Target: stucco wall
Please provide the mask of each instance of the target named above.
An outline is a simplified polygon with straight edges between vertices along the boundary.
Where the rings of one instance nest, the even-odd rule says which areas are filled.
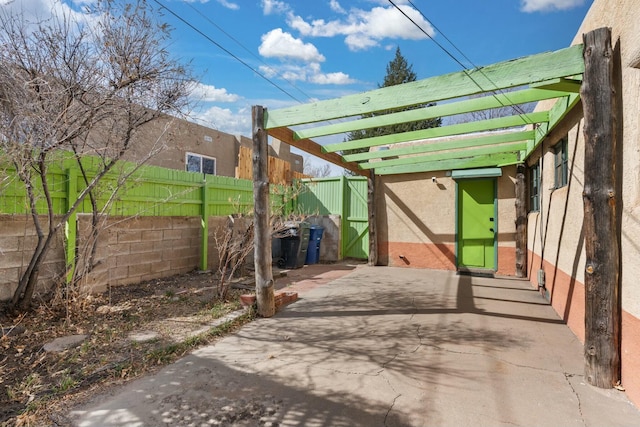
[[[185,170],[185,157],[187,152],[216,158],[216,175],[234,177],[238,154],[238,141],[235,136],[183,120],[167,117],[163,117],[147,125],[141,131],[136,143],[127,154],[127,160],[140,160],[152,154],[147,164],[174,169]]]
[[[379,176],[376,183],[376,195],[379,263],[384,265],[456,270],[455,252],[456,212],[456,187],[455,180],[447,176],[445,171],[418,174]],[[498,178],[498,273],[511,275],[515,274],[515,189],[514,185],[515,167],[503,168],[503,176]]]
[[[619,77],[619,85],[616,91],[619,95],[620,107],[618,125],[618,204],[620,219],[621,261],[622,349],[622,381],[629,396],[636,404],[640,404],[640,333],[640,281],[640,199],[640,132],[639,128],[640,94],[640,4],[637,0],[595,0],[573,42],[582,43],[582,34],[598,28],[611,27],[613,48],[620,54],[616,73]],[[555,309],[582,341],[584,337],[584,271],[585,265],[584,238],[582,232],[583,213],[584,149],[583,122],[569,132],[570,185],[553,192],[553,158],[547,145],[528,161],[535,163],[543,152],[542,211],[529,215],[529,269],[532,282],[537,285],[537,271],[542,267],[546,274],[546,294]]]

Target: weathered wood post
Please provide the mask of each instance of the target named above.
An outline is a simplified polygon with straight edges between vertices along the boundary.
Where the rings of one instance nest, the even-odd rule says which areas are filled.
[[[368,207],[368,216],[369,238],[369,250],[368,265],[373,266],[377,264],[378,255],[377,248],[377,233],[376,226],[375,203],[375,174],[371,170],[370,175],[367,179],[368,185],[367,199]]]
[[[526,176],[527,168],[525,164],[517,164],[515,190],[516,226],[516,276],[520,278],[526,278],[528,265],[527,238],[527,224],[528,220],[527,197],[527,185]]]
[[[264,317],[270,317],[275,314],[274,285],[272,270],[271,235],[269,215],[268,145],[267,134],[264,128],[264,108],[260,106],[252,106],[252,115],[253,160],[254,204],[254,258],[257,314]]]
[[[617,198],[616,189],[616,118],[615,91],[613,81],[613,53],[611,45],[611,32],[609,28],[601,28],[583,35],[585,70],[581,91],[584,113],[585,171],[583,201],[586,262],[585,271],[585,376],[590,384],[603,388],[610,388],[620,380],[620,340],[619,277],[618,225],[616,221]]]

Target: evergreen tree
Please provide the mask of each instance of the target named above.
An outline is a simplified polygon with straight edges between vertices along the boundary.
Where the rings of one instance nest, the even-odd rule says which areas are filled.
[[[425,129],[437,127],[441,126],[441,118],[430,119],[375,128],[354,131],[349,133],[346,140],[350,141],[392,134]],[[401,53],[399,46],[396,50],[394,59],[388,63],[383,83],[377,87],[387,87],[415,81],[417,77],[411,66]],[[363,115],[362,118],[370,117],[419,108],[429,107],[435,105],[435,103],[418,105],[371,113]],[[344,154],[358,153],[368,151],[368,148],[360,148],[362,149],[345,150]]]

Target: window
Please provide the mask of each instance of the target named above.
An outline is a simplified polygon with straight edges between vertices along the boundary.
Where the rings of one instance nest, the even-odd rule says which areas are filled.
[[[530,203],[529,208],[530,212],[538,212],[540,209],[540,175],[539,168],[538,164],[536,164],[530,168],[530,181],[529,185]]]
[[[192,153],[186,153],[186,170],[190,172],[195,172],[216,175],[216,159],[214,158]]]
[[[554,148],[554,185],[556,189],[566,186],[568,182],[568,141],[565,136]]]

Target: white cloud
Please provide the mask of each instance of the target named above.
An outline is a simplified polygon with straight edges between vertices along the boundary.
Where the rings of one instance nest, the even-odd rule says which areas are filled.
[[[263,13],[266,15],[284,13],[288,12],[290,9],[289,5],[283,1],[277,0],[262,0]]]
[[[522,6],[521,10],[525,12],[554,11],[552,10],[565,10],[584,5],[584,0],[522,0]]]
[[[356,83],[356,80],[352,79],[349,75],[342,72],[327,73],[323,73],[319,63],[309,63],[304,65],[290,64],[285,64],[278,66],[260,67],[260,71],[269,78],[280,77],[288,81],[293,82],[299,81],[312,83],[322,85],[343,85]]]
[[[262,42],[258,49],[260,54],[265,57],[275,57],[283,59],[290,59],[307,61],[312,62],[325,62],[325,58],[312,43],[304,43],[302,40],[294,38],[290,33],[284,32],[281,28],[277,28],[262,36]]]
[[[344,14],[346,14],[346,12],[342,7],[337,0],[330,0],[329,4],[331,9],[332,10],[337,13]]]
[[[299,16],[289,14],[288,23],[291,27],[299,31],[302,36],[325,37],[345,36],[345,42],[350,50],[356,51],[370,48],[379,45],[380,41],[387,38],[417,40],[426,38],[427,36],[394,7],[375,7],[368,11],[352,8],[346,20],[325,21],[321,19],[308,22]],[[423,29],[427,33],[432,36],[436,33],[429,23],[422,17],[418,11],[406,5],[399,5],[400,9]]]
[[[234,112],[230,109],[214,106],[193,115],[196,122],[203,125],[228,134],[250,136],[252,127],[251,118],[251,111],[247,108],[241,108]]]
[[[226,89],[222,88],[217,88],[212,85],[206,85],[195,81],[191,88],[190,95],[191,98],[197,101],[206,102],[235,102],[241,99],[239,95],[228,93]]]
[[[20,1],[12,0],[0,0],[0,5],[10,14],[18,15],[22,14],[27,22],[37,22],[44,21],[54,16],[60,17],[65,16],[70,17],[72,21],[79,22],[91,22],[91,17],[75,10],[67,4],[57,0],[24,0]],[[75,0],[73,3],[77,5],[89,4],[95,0]]]
[[[340,72],[335,72],[333,73],[325,73],[327,74],[319,73],[311,76],[310,80],[312,83],[321,84],[325,85],[326,84],[340,85],[349,84],[355,81],[348,76],[350,75]]]
[[[232,2],[227,0],[217,0],[218,3],[224,7],[233,10],[237,10],[240,8],[238,4]]]

